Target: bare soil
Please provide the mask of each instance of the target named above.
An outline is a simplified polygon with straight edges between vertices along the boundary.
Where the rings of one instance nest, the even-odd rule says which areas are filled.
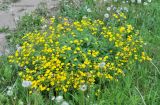
[[[47,4],[48,9],[53,9],[58,6],[58,0],[17,0],[19,1],[10,4],[8,10],[4,11],[0,11],[0,28],[5,27],[9,27],[10,30],[14,30],[16,27],[16,21],[21,17],[25,15],[25,13],[28,13],[34,11],[37,7],[38,9],[39,4],[43,2]],[[5,51],[6,42],[5,37],[5,33],[0,33],[0,53]]]

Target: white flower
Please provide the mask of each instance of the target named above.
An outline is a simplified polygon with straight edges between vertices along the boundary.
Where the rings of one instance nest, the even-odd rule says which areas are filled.
[[[107,11],[110,11],[111,9],[111,7],[107,7]]]
[[[44,29],[47,28],[47,25],[44,25],[40,28]]]
[[[123,9],[123,7],[121,7],[120,10],[121,12]]]
[[[61,105],[69,105],[69,103],[65,101],[63,101]]]
[[[24,66],[24,69],[28,68],[26,67],[28,66]]]
[[[119,15],[120,11],[120,10],[116,10],[116,11]]]
[[[33,82],[29,81],[24,80],[22,83],[23,88],[24,87],[28,87],[32,85],[32,83]]]
[[[103,1],[108,3],[112,1],[110,0],[103,0]]]
[[[9,89],[7,92],[8,97],[9,96],[12,96],[13,95],[13,91]]]
[[[115,7],[113,7],[114,12],[117,8]]]
[[[7,86],[8,89],[7,94],[8,96],[12,96],[13,94],[13,87],[9,86]]]
[[[91,12],[93,11],[89,8],[87,8],[87,12]]]
[[[11,86],[7,86],[8,90],[11,90],[13,88]]]
[[[148,0],[148,2],[151,2],[151,0]]]
[[[16,100],[18,98],[16,96],[12,99]]]
[[[85,19],[88,17],[86,16],[81,17],[84,19]]]
[[[16,47],[17,51],[20,51],[22,49],[20,45],[17,44]]]
[[[19,100],[18,105],[24,105],[23,101]]]
[[[87,85],[83,84],[85,85],[81,85],[80,88],[81,91],[86,91],[87,89]]]
[[[124,7],[124,9],[127,13],[128,12],[128,8],[126,7]]]
[[[52,96],[51,100],[53,100],[51,101],[55,100],[55,96]]]
[[[125,4],[125,1],[122,1],[123,4]]]
[[[134,1],[136,0],[131,0],[132,3],[136,2]]]
[[[144,43],[144,45],[147,45],[147,43]]]
[[[107,13],[105,14],[104,15],[105,18],[109,18],[109,14]]]
[[[100,68],[104,68],[106,64],[105,62],[101,62],[99,65]]]
[[[146,2],[144,2],[143,5],[148,5],[148,3]]]
[[[57,103],[58,101],[58,103],[63,101],[63,96],[57,96],[55,99]]]
[[[139,5],[142,1],[141,0],[137,0],[137,2]]]

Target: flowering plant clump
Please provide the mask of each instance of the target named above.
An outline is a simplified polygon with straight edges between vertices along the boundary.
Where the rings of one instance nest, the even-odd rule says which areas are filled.
[[[107,26],[105,22],[101,20],[92,20],[88,18],[85,18],[80,21],[69,21],[69,19],[59,17],[60,23],[55,22],[55,18],[49,18],[49,24],[43,17],[42,22],[44,22],[45,26],[41,32],[37,31],[28,33],[21,38],[23,43],[19,46],[22,47],[14,53],[16,54],[9,56],[9,62],[15,63],[20,66],[19,75],[23,81],[31,81],[31,88],[41,91],[48,91],[52,90],[65,92],[71,89],[80,89],[80,86],[87,85],[92,85],[96,83],[101,79],[110,81],[111,80],[118,80],[118,78],[125,75],[124,70],[132,63],[136,61],[140,61],[151,60],[142,50],[143,45],[143,41],[140,37],[138,31],[136,31],[132,25],[124,23],[124,24],[113,26]],[[122,15],[118,15],[114,14],[113,17],[118,18],[119,16],[119,19],[125,17]]]

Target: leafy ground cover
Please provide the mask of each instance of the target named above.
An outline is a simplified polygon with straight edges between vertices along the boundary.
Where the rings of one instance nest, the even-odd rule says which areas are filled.
[[[160,57],[159,53],[160,49],[160,39],[159,34],[160,18],[160,1],[156,0],[149,2],[141,3],[133,2],[134,0],[122,2],[120,1],[116,2],[98,1],[87,0],[82,2],[78,1],[73,1],[61,1],[61,11],[57,16],[53,17],[39,14],[38,12],[22,17],[19,22],[17,29],[13,32],[9,32],[3,29],[1,30],[9,33],[8,41],[12,47],[11,48],[12,53],[1,57],[0,66],[0,104],[5,105],[26,105],[24,104],[37,105],[84,105],[159,105],[160,83],[159,85],[160,79],[159,62]]]

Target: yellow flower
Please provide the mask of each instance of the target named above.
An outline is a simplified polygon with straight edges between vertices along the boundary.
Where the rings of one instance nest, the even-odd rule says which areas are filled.
[[[122,33],[125,31],[125,27],[122,26],[122,28],[121,26],[119,30],[121,34]]]
[[[18,74],[22,80],[31,81],[32,85],[30,90],[35,89],[42,91],[50,91],[50,90],[67,92],[70,89],[78,89],[85,90],[91,85],[92,85],[98,82],[96,81],[102,79],[107,80],[113,80],[118,81],[118,76],[124,76],[123,68],[128,67],[132,63],[136,61],[146,61],[151,59],[146,53],[142,51],[143,43],[144,43],[138,32],[134,32],[134,27],[125,23],[118,26],[106,26],[102,20],[92,20],[87,18],[77,21],[69,22],[67,18],[62,18],[61,16],[62,21],[57,24],[54,24],[55,19],[54,17],[50,19],[51,24],[44,23],[50,28],[45,30],[41,31],[30,32],[22,36],[21,50],[19,52],[18,50],[12,55],[8,57],[8,62],[17,64],[21,68]],[[116,14],[113,14],[114,17],[118,19],[122,19]],[[124,14],[120,14],[120,16],[125,18]],[[40,20],[45,21],[45,19],[43,18]]]

